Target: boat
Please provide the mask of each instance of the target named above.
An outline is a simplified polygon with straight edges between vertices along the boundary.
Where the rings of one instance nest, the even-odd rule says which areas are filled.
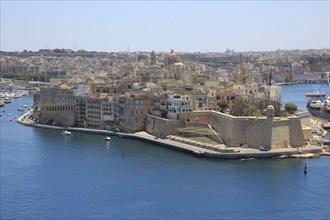
[[[330,122],[329,122],[325,124],[324,123],[323,128],[327,130],[330,129]]]
[[[0,100],[0,107],[3,107],[5,104],[3,100]]]
[[[4,99],[4,103],[11,103],[11,98],[7,97],[5,98]]]
[[[328,96],[324,93],[314,92],[316,93],[308,93],[306,94],[307,100],[307,109],[311,115],[315,116],[316,117],[321,118],[327,121],[330,121],[330,97]]]
[[[109,137],[104,138],[105,141],[110,141],[112,139]]]
[[[61,133],[64,135],[71,135],[71,132],[70,132],[66,130],[65,130]]]

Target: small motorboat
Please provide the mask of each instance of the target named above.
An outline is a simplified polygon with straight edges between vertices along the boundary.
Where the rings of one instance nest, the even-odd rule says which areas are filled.
[[[111,138],[109,137],[104,138],[105,141],[111,141]]]
[[[64,135],[71,135],[71,132],[70,132],[66,130],[61,133]]]

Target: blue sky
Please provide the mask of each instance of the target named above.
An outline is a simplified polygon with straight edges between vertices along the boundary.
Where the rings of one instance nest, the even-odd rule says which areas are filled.
[[[329,1],[207,1],[126,1],[122,2],[118,1],[9,1],[1,0],[1,50],[7,51],[36,50],[43,48],[59,48],[80,49],[109,52],[114,51],[126,51],[129,45],[131,51],[168,51],[173,48],[177,51],[199,52],[212,52],[223,51],[228,48],[238,51],[266,51],[280,49],[313,49],[329,48]]]

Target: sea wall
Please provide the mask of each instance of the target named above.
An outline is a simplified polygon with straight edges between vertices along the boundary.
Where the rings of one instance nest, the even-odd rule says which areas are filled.
[[[252,158],[257,159],[280,158],[292,157],[296,155],[303,157],[307,153],[319,154],[323,150],[319,147],[311,146],[297,149],[293,148],[274,150],[265,152],[263,151],[256,150],[252,152],[251,151],[245,152],[244,151],[232,153],[222,153],[216,152],[211,150],[173,141],[166,139],[156,138],[152,136],[145,134],[138,134],[140,133],[131,134],[101,130],[71,127],[67,128],[57,126],[53,126],[40,124],[35,123],[28,119],[30,113],[28,112],[23,115],[17,119],[17,122],[27,126],[31,126],[41,128],[61,130],[65,129],[71,131],[92,133],[96,134],[105,135],[115,135],[121,137],[130,138],[149,142],[172,149],[192,154],[199,157],[214,159],[250,159]],[[149,122],[162,122],[164,126],[170,125],[172,129],[176,130],[174,126],[184,126],[183,120],[169,120],[148,115]],[[149,129],[153,128],[152,129],[156,131],[162,127],[153,126],[155,127],[150,126]],[[277,125],[286,125],[282,122]],[[203,113],[203,118],[207,117]],[[166,130],[169,132],[170,130]]]
[[[287,148],[290,143],[290,133],[289,120],[286,118],[276,118],[273,123],[272,132],[272,148]]]
[[[177,128],[184,127],[184,122],[181,120],[174,120],[166,119],[150,115],[147,115],[146,129],[146,133],[147,132],[161,138],[166,138],[166,136],[170,135],[175,133],[175,129]]]
[[[290,117],[288,117],[289,121],[289,125],[290,141],[290,145],[293,147],[300,147],[304,145],[305,145],[304,135],[303,133],[300,119],[294,116]]]
[[[271,123],[273,122],[267,120],[266,117],[261,118],[251,117],[236,117],[218,112],[212,111],[195,111],[197,112],[190,113],[180,114],[180,119],[185,121],[186,126],[188,126],[196,121],[201,123],[210,124],[215,131],[219,133],[219,135],[226,145],[233,147],[240,146],[240,144],[248,144],[252,148],[257,148],[262,145],[271,146]],[[187,123],[188,120],[191,123]]]
[[[151,134],[161,137],[165,137],[168,135],[175,134],[175,129],[183,127],[191,127],[196,125],[207,124],[211,125],[213,129],[217,132],[226,145],[230,147],[236,147],[241,145],[239,144],[247,144],[251,148],[259,148],[259,146],[269,146],[273,148],[299,147],[304,145],[304,139],[300,117],[292,116],[285,118],[250,117],[237,117],[213,111],[196,111],[192,113],[183,113],[179,115],[179,120],[174,121],[155,117],[153,116],[148,116],[147,123],[147,127],[146,131]]]

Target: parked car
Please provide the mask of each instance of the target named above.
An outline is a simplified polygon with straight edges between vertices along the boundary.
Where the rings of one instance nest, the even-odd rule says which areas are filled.
[[[248,148],[248,145],[246,144],[240,144],[240,147],[243,148]]]
[[[260,146],[259,149],[261,151],[269,151],[270,149],[270,147],[264,146]]]

